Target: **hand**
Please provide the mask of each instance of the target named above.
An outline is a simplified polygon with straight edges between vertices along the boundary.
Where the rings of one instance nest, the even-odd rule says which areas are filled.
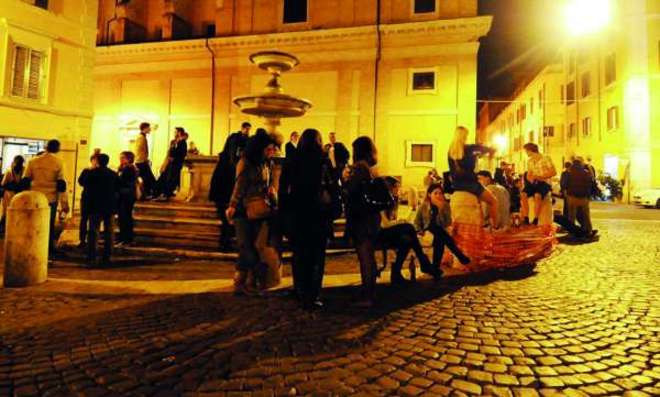
[[[229,221],[233,220],[234,214],[235,216],[236,209],[233,207],[228,207],[225,213],[226,216]]]

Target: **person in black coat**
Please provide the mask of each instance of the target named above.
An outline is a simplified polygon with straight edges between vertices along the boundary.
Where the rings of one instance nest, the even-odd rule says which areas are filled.
[[[295,153],[299,138],[299,135],[297,131],[293,131],[290,136],[290,141],[286,143],[285,148],[285,158],[287,159],[291,159]]]
[[[167,164],[164,169],[157,182],[156,190],[159,196],[156,200],[164,201],[169,199],[174,196],[174,192],[179,188],[181,173],[188,150],[187,143],[188,134],[183,127],[175,127],[176,134],[170,145],[168,152]]]
[[[118,246],[125,245],[132,245],[134,238],[134,230],[133,209],[137,198],[136,194],[136,190],[138,171],[134,163],[134,154],[129,151],[125,151],[120,154],[120,159],[118,187],[118,199],[119,239]]]
[[[104,239],[103,260],[103,264],[108,264],[110,260],[112,250],[113,230],[113,224],[112,219],[117,210],[118,177],[116,173],[108,168],[109,158],[107,154],[99,154],[97,157],[98,167],[89,172],[85,181],[84,187],[87,191],[90,226],[88,234],[88,252],[87,259],[90,266],[96,265],[96,253],[99,228],[102,222],[104,230],[103,235]]]
[[[226,211],[234,188],[236,177],[236,167],[246,146],[251,126],[249,122],[244,122],[241,127],[240,131],[233,133],[228,137],[222,152],[219,154],[219,158],[213,173],[209,193],[209,200],[215,203],[216,209],[221,221],[221,229],[219,245],[220,251],[225,252],[231,251],[231,239],[233,232],[233,228],[226,217]]]
[[[328,240],[332,230],[332,197],[338,200],[339,186],[332,166],[323,151],[320,133],[314,129],[306,129],[302,135],[296,152],[283,173],[290,176],[280,180],[280,190],[288,190],[288,205],[293,209],[291,213],[293,226],[291,232],[293,255],[293,263],[294,288],[305,309],[317,309],[323,306],[320,296],[325,264],[325,253]]]
[[[78,179],[78,183],[83,187],[80,200],[80,213],[79,236],[79,248],[84,248],[86,244],[89,222],[89,215],[88,210],[89,202],[87,190],[84,188],[89,172],[97,167],[97,158],[98,153],[94,153],[90,158],[90,166],[82,171]]]
[[[342,172],[348,163],[350,158],[350,154],[348,150],[344,144],[336,141],[336,132],[329,132],[329,143],[325,145],[324,150],[328,155],[331,161],[334,161],[334,165],[336,169]]]

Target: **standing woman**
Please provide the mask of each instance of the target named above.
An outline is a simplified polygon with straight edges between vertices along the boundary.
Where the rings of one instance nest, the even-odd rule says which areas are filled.
[[[458,126],[455,131],[453,141],[451,142],[448,154],[448,160],[452,183],[452,187],[454,191],[464,191],[475,195],[480,200],[488,203],[489,214],[491,225],[497,225],[497,201],[494,195],[480,184],[474,170],[477,162],[477,157],[482,154],[488,153],[492,154],[495,150],[485,146],[474,144],[466,144],[468,133],[468,129],[462,126]]]
[[[294,271],[304,307],[308,309],[320,308],[324,305],[320,299],[325,262],[325,254],[328,238],[332,229],[332,197],[336,201],[340,200],[338,181],[334,178],[335,173],[329,160],[323,151],[320,132],[314,129],[306,129],[303,133],[291,163],[290,188],[290,204],[296,211],[292,211],[293,219],[293,235]]]
[[[120,163],[118,171],[119,175],[119,200],[118,207],[119,229],[119,240],[118,245],[132,245],[134,241],[134,229],[133,210],[137,197],[136,191],[137,185],[138,170],[134,163],[135,155],[129,151],[125,151],[120,154]]]
[[[374,246],[379,234],[380,226],[380,216],[378,212],[367,211],[362,204],[364,192],[364,188],[376,175],[374,167],[377,163],[377,150],[372,140],[368,137],[363,136],[356,139],[353,143],[353,163],[345,184],[347,196],[347,224],[350,229],[349,233],[353,240],[360,265],[361,276],[364,296],[361,305],[370,307],[374,305],[377,271]]]
[[[251,292],[251,286],[248,277],[251,272],[258,288],[268,288],[280,283],[280,268],[279,255],[272,240],[271,225],[277,197],[274,181],[272,177],[273,159],[276,150],[275,143],[266,132],[256,134],[248,140],[245,151],[236,168],[236,181],[230,202],[226,212],[227,219],[234,222],[239,252],[239,256],[234,284],[236,294],[243,294]]]
[[[12,199],[15,194],[21,191],[20,187],[20,183],[22,179],[24,170],[25,169],[24,164],[25,160],[22,156],[18,155],[14,157],[11,167],[4,176],[1,183],[3,191],[4,191],[2,199],[2,218],[0,226],[3,230],[6,222],[7,210]]]

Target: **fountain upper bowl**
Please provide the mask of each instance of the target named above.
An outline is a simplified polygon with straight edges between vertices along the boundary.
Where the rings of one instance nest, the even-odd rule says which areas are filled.
[[[298,58],[293,55],[279,51],[262,51],[250,55],[249,60],[263,70],[285,72],[290,70],[299,64]]]

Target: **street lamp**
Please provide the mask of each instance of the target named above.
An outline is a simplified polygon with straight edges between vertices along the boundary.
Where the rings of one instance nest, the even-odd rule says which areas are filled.
[[[582,36],[597,32],[609,24],[611,17],[611,0],[568,0],[564,9],[565,19],[567,31],[573,36]]]

